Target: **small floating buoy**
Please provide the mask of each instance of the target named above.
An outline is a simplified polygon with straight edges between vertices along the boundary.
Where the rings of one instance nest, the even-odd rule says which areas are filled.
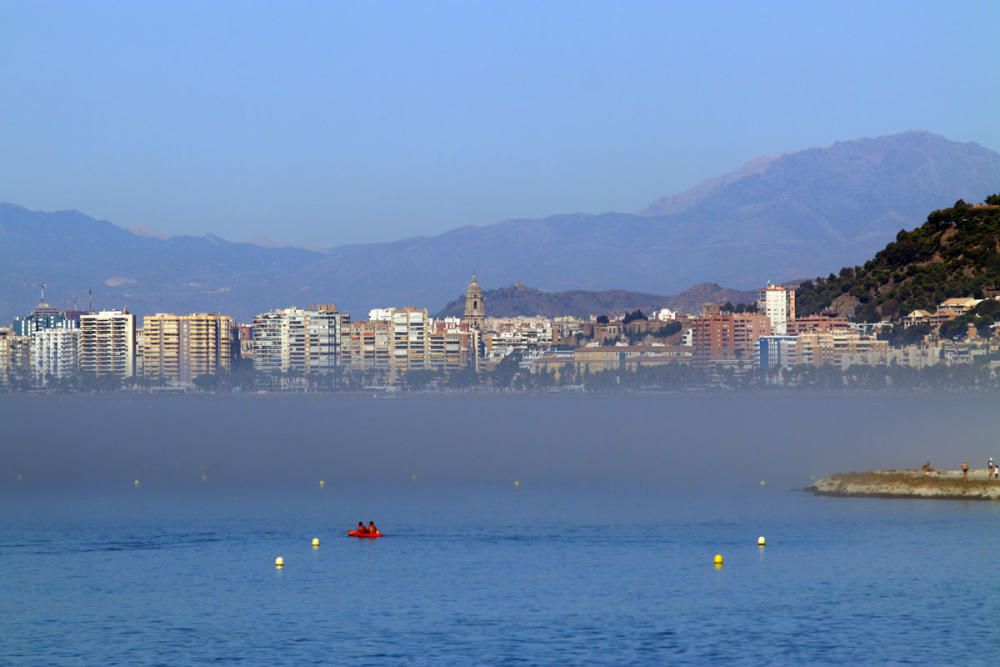
[[[314,537],[312,540],[311,545],[314,548],[318,548],[320,545],[320,541],[318,537]]]
[[[325,488],[325,480],[320,480],[319,482],[319,486],[321,489]]]
[[[713,561],[715,566],[720,568],[723,564],[723,556],[720,554],[716,554],[714,557]]]
[[[283,557],[279,556],[275,559],[275,567],[280,569],[284,567],[284,561]]]
[[[20,472],[17,476],[17,480],[20,481],[24,480],[23,479],[22,473],[21,475]]]
[[[208,478],[207,474],[205,473],[204,472],[201,476],[201,481],[203,482],[207,482]]]
[[[765,486],[766,484],[765,480],[761,480],[760,482],[760,486]]]
[[[137,488],[140,486],[140,480],[136,479],[133,481],[133,485],[136,489]]]
[[[411,474],[411,481],[415,481],[417,479],[417,475],[415,474]]]
[[[764,536],[759,536],[761,537],[758,537],[757,543],[759,547],[764,547],[766,544],[766,540]]]
[[[514,482],[514,486],[517,488],[518,488],[522,485],[521,484],[520,480],[515,480]]]

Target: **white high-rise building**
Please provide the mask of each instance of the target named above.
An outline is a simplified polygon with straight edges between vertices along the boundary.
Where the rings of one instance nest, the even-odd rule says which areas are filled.
[[[253,326],[254,352],[254,366],[257,371],[269,374],[301,373],[306,375],[331,373],[339,366],[342,330],[350,320],[349,314],[337,312],[335,306],[321,304],[308,310],[297,308],[279,309],[260,314],[255,318]]]
[[[405,372],[413,370],[423,370],[429,368],[428,350],[429,318],[427,309],[408,307],[395,309],[392,315],[391,362],[393,369],[400,372]]]
[[[51,380],[65,380],[75,376],[79,369],[81,333],[79,329],[59,327],[55,328],[36,330],[30,335],[30,362],[34,381],[37,386],[45,386]]]
[[[124,379],[134,376],[136,339],[135,326],[135,316],[127,311],[103,311],[96,313],[87,313],[80,316],[80,372],[97,377],[111,375]]]
[[[785,335],[787,331],[787,326],[789,322],[795,319],[795,291],[782,286],[769,283],[766,287],[758,290],[758,311],[768,316],[771,322],[771,330],[773,335]]]

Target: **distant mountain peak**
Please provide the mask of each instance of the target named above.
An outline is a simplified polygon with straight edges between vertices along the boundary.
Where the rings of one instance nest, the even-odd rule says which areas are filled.
[[[995,158],[1000,156],[974,142],[960,143],[923,129],[912,129],[890,135],[837,141],[832,144],[753,159],[731,172],[707,180],[684,192],[655,201],[638,213],[644,216],[659,217],[685,213],[710,200],[721,192],[740,188],[740,183],[753,178],[764,179],[773,171],[777,171],[779,179],[791,171],[805,184],[814,187],[823,187],[822,179],[829,176],[820,170],[811,171],[798,168],[803,162],[824,163],[833,168],[847,169],[851,163],[860,164],[869,168],[855,174],[864,187],[872,175],[870,168],[884,163],[887,171],[896,167],[898,163],[887,158],[903,153],[915,166],[933,164],[933,158],[927,151],[928,147],[948,151],[971,151],[979,153],[980,158],[990,155]],[[757,204],[767,203],[758,198]],[[766,189],[759,194],[767,195]]]

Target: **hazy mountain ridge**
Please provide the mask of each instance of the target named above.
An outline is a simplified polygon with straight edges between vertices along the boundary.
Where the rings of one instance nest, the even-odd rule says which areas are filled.
[[[755,299],[755,292],[727,289],[712,283],[705,283],[691,287],[678,295],[667,296],[620,290],[593,291],[573,290],[558,292],[548,292],[518,284],[484,291],[484,298],[488,315],[506,317],[539,315],[549,317],[572,315],[580,317],[605,314],[620,314],[637,309],[647,313],[664,307],[687,313],[697,313],[703,303],[746,303]],[[461,316],[464,311],[464,296],[459,296],[436,315],[440,316]]]
[[[330,302],[360,316],[373,306],[417,305],[436,310],[456,295],[475,271],[486,284],[501,285],[522,282],[546,291],[627,289],[651,295],[674,293],[694,283],[713,282],[752,290],[770,280],[821,274],[868,259],[903,228],[915,227],[927,211],[960,198],[975,202],[1000,188],[1000,155],[976,144],[961,144],[924,132],[908,132],[887,137],[846,142],[758,160],[676,196],[653,204],[641,214],[620,213],[559,215],[538,219],[511,220],[481,227],[461,227],[439,235],[383,243],[340,246],[325,252],[234,243],[211,237],[150,238],[74,212],[36,213],[10,205],[0,206],[0,315],[5,320],[30,308],[38,298],[33,283],[49,282],[51,302],[67,306],[72,294],[85,301],[87,287],[93,287],[97,306],[129,306],[138,312],[220,310],[242,317],[276,306]]]

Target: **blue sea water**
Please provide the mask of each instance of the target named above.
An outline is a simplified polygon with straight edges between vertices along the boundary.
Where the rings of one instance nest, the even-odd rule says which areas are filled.
[[[1000,507],[987,503],[818,498],[788,489],[759,488],[725,496],[675,495],[655,489],[485,488],[432,489],[414,486],[379,490],[335,489],[257,494],[187,493],[183,501],[141,489],[118,497],[34,500],[37,511],[1,522],[0,664],[183,664],[217,662],[257,664],[865,664],[874,663],[995,664],[1000,633]],[[379,518],[385,537],[376,541],[346,538],[341,532],[369,515],[346,511],[360,500]],[[715,552],[726,558],[721,570],[711,563]],[[280,554],[287,564],[281,571],[272,564]],[[767,536],[766,548],[755,546],[758,534]]]
[[[122,437],[142,454],[130,460],[120,444],[101,442],[97,430],[63,448],[44,437],[4,439],[0,502],[0,665],[364,664],[414,665],[487,664],[998,664],[1000,656],[1000,505],[982,502],[821,498],[800,491],[817,460],[846,469],[851,463],[964,455],[927,425],[955,434],[968,414],[983,414],[982,430],[996,428],[987,399],[966,403],[929,400],[875,405],[884,420],[867,422],[870,399],[800,403],[597,402],[544,405],[540,413],[556,416],[552,429],[515,420],[505,434],[534,442],[501,456],[493,442],[467,441],[466,465],[438,475],[411,453],[452,447],[439,443],[458,404],[489,422],[491,413],[535,416],[538,404],[499,401],[420,404],[430,418],[402,448],[388,451],[387,436],[353,424],[351,414],[401,421],[402,433],[411,431],[413,404],[254,403],[247,420],[282,424],[288,419],[339,433],[317,452],[277,438],[260,445],[249,430],[235,430],[240,446],[204,440],[201,459],[179,444],[177,457],[163,455],[160,441],[143,450],[135,428]],[[831,411],[852,414],[849,424],[801,431],[775,445],[750,428],[738,438],[725,435],[763,409],[794,410],[812,423]],[[216,435],[203,403],[152,403],[128,406],[144,426],[167,410],[181,438],[192,426],[191,414]],[[406,460],[391,479],[334,466],[343,439],[364,440],[373,461]],[[53,409],[50,403],[0,403],[8,436],[21,420],[38,428],[31,411]],[[123,409],[120,404],[98,402],[68,421],[88,427]],[[386,536],[379,540],[351,540],[343,531],[374,518]],[[263,461],[254,467],[232,454],[242,451]],[[552,451],[579,458],[562,464],[549,458]],[[286,456],[309,461],[305,469],[288,466]],[[113,449],[117,463],[90,460]],[[573,445],[547,445],[561,432]],[[722,569],[712,566],[716,552],[726,558]],[[704,412],[726,417],[705,423]]]

